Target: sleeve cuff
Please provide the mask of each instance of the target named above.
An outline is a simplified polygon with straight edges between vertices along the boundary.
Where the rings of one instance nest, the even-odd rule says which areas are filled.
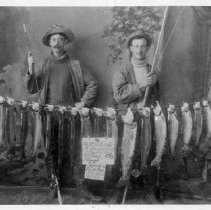
[[[28,77],[29,77],[33,75],[29,73],[29,72],[28,70],[26,74]]]

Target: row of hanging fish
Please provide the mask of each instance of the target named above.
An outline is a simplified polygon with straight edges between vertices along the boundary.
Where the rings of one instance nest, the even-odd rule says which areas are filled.
[[[17,156],[21,159],[37,154],[37,151],[42,149],[47,157],[51,140],[51,126],[52,122],[51,121],[52,115],[56,115],[60,121],[65,117],[70,120],[71,117],[78,116],[81,122],[80,127],[76,125],[71,131],[71,135],[75,134],[74,130],[81,129],[82,134],[85,136],[92,136],[93,132],[88,131],[93,130],[93,126],[89,123],[90,119],[90,109],[84,108],[80,110],[74,107],[68,107],[48,105],[42,106],[38,103],[27,103],[26,101],[22,101],[18,102],[13,99],[0,97],[0,160],[13,158]],[[111,133],[114,126],[113,122],[115,118],[116,114],[115,109],[109,108],[103,111],[100,109],[94,108],[96,109],[92,109],[92,113],[96,113],[97,116],[102,116],[106,117],[107,121],[113,126],[109,129],[107,125],[107,133]],[[61,139],[62,131],[62,123],[60,123],[59,130],[59,134],[58,139]],[[99,123],[95,123],[95,124],[99,126]],[[88,118],[88,123],[85,123]]]
[[[138,174],[142,174],[143,169],[147,167],[147,163],[153,138],[152,133],[152,123],[154,126],[154,135],[156,147],[155,156],[150,165],[155,167],[159,170],[163,154],[167,147],[167,145],[172,156],[175,156],[175,149],[178,139],[182,140],[181,154],[188,152],[194,147],[199,147],[199,144],[205,141],[210,141],[211,135],[211,108],[209,102],[204,100],[202,103],[196,101],[193,105],[193,109],[192,113],[188,103],[183,103],[180,110],[176,110],[176,106],[170,104],[167,108],[166,119],[162,109],[159,103],[154,107],[152,107],[152,113],[150,108],[144,107],[138,110],[139,116],[139,120],[134,120],[134,112],[129,108],[126,115],[121,117],[124,123],[124,133],[122,141],[122,147],[121,151],[122,157],[122,176],[119,183],[121,185],[129,185],[129,180],[130,174],[136,170],[132,170],[132,163],[134,158],[135,150],[138,141],[140,141],[141,149],[140,147],[141,159],[141,168]],[[201,138],[204,125],[205,129],[205,135]],[[137,137],[138,128],[140,131],[140,136]],[[153,120],[149,117],[153,115]],[[140,126],[137,126],[139,122]]]
[[[159,168],[166,146],[168,146],[172,155],[175,155],[175,147],[181,133],[183,145],[182,150],[185,152],[191,150],[191,143],[198,147],[201,141],[210,141],[211,135],[211,109],[208,101],[203,101],[202,103],[198,102],[194,103],[192,112],[188,103],[184,103],[179,111],[175,105],[169,105],[166,110],[162,109],[159,103],[153,108],[145,107],[137,110],[140,117],[138,122],[135,118],[134,114],[129,108],[126,115],[121,117],[124,125],[121,149],[122,178],[119,183],[127,183],[131,172],[137,141],[141,144],[140,151],[141,167],[139,173],[141,174],[147,166],[150,151],[153,139],[155,139],[156,147],[155,156],[150,165]],[[57,113],[60,117],[68,114],[72,116],[80,115],[82,136],[96,136],[94,130],[98,129],[105,133],[104,136],[115,136],[115,152],[118,145],[118,128],[116,122],[116,110],[112,108],[103,109],[97,108],[90,109],[84,108],[80,110],[74,107],[55,106],[49,105],[42,106],[37,103],[17,102],[9,98],[5,99],[0,96],[0,150],[2,144],[11,148],[18,144],[20,148],[22,158],[26,157],[26,143],[28,134],[32,136],[32,141],[28,150],[35,154],[40,147],[45,147],[46,154],[49,148],[51,132],[51,113]],[[15,126],[14,123],[16,117],[20,122],[20,138],[14,135]],[[95,114],[99,119],[94,121],[94,129],[90,117],[90,112]],[[102,117],[106,117],[106,121],[107,125],[106,130],[101,129]],[[206,139],[201,138],[203,127],[205,127]],[[139,128],[141,132],[137,140],[137,135]],[[42,122],[44,117],[46,123]],[[168,111],[165,115],[163,111]],[[30,128],[27,124],[31,124]]]

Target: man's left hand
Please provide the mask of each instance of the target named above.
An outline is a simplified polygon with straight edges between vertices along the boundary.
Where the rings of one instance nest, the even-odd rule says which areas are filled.
[[[82,109],[85,105],[85,103],[83,102],[77,102],[76,104],[75,102],[75,107],[79,109]]]
[[[149,78],[151,78],[151,84],[150,85],[151,87],[154,86],[157,80],[157,77],[155,73],[150,73],[146,76]]]

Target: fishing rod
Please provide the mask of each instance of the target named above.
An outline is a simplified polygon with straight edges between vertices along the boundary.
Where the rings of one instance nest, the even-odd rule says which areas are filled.
[[[29,39],[28,33],[27,32],[26,25],[25,24],[21,24],[23,25],[23,30],[25,34],[27,42],[28,49],[29,51],[29,55],[32,55],[32,50],[31,45]],[[38,85],[37,79],[35,75],[35,82],[37,90],[38,91],[39,90]],[[31,65],[33,65],[32,68],[32,73],[34,76],[35,71],[34,73],[34,63]]]
[[[57,176],[54,174],[54,179],[56,184],[57,194],[59,204],[62,205],[63,203],[62,202],[62,198],[59,186],[59,184]]]
[[[151,72],[152,73],[154,73],[154,69],[156,61],[159,51],[158,51],[161,44],[161,38],[163,34],[164,30],[164,26],[165,24],[168,11],[168,5],[165,9],[163,20],[163,21],[161,29],[159,36],[157,45],[153,61],[151,69],[152,69]],[[143,106],[147,105],[146,104],[146,103],[149,93],[150,88],[148,87],[147,86],[145,93],[143,102]]]
[[[57,197],[59,205],[62,205],[63,204],[62,199],[61,193],[60,191],[59,182],[57,177],[52,166],[51,167],[51,178],[50,189],[51,189],[55,190],[56,188],[57,196]]]

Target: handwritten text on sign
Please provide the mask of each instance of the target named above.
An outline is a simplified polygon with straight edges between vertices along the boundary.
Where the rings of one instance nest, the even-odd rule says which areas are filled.
[[[106,167],[104,164],[104,166],[102,165],[86,165],[85,176],[86,179],[100,180],[102,181],[104,180]]]
[[[83,138],[82,141],[82,163],[85,165],[110,165],[114,164],[114,139],[112,138]]]

